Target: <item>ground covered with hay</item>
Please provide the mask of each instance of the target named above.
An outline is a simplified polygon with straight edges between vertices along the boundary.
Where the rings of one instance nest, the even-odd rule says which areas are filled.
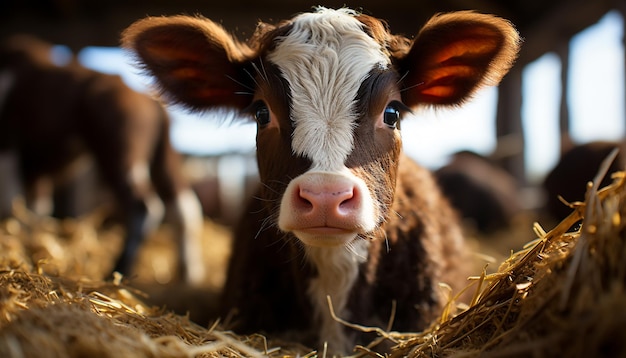
[[[62,221],[37,217],[24,210],[16,210],[15,217],[0,223],[0,357],[157,357],[324,356],[294,342],[276,342],[259,334],[245,337],[221,330],[220,323],[194,317],[195,307],[191,302],[202,302],[208,311],[223,280],[223,267],[228,254],[228,231],[207,222],[207,232],[213,242],[206,252],[215,255],[208,259],[209,270],[215,273],[206,287],[189,294],[183,300],[184,289],[172,282],[172,258],[155,254],[171,251],[172,243],[158,236],[150,239],[140,261],[135,277],[105,279],[120,246],[121,235],[117,227],[103,228],[98,212],[86,218]],[[626,262],[626,182],[624,173],[616,173],[612,185],[599,189],[596,184],[590,185],[585,202],[572,204],[572,214],[549,231],[536,224],[528,229],[528,244],[502,261],[496,272],[478,271],[468,287],[475,294],[470,306],[455,312],[453,297],[448,311],[426,331],[409,333],[387,332],[379,328],[354,327],[378,331],[381,340],[390,340],[394,348],[386,354],[392,357],[502,356],[539,357],[626,357]],[[381,356],[366,347],[355,347],[355,356]],[[155,299],[160,295],[170,297],[171,301]]]

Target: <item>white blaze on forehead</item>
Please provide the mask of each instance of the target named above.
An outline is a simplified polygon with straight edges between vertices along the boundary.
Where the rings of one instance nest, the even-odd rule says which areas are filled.
[[[353,129],[357,115],[355,106],[357,91],[372,69],[376,67],[387,68],[390,61],[379,44],[364,32],[362,23],[354,17],[355,12],[348,9],[334,10],[321,8],[316,12],[299,15],[293,21],[293,28],[285,37],[281,38],[273,53],[268,56],[270,61],[278,66],[291,89],[291,119],[294,125],[292,144],[295,153],[311,159],[316,170],[339,170],[352,150],[354,141],[353,136]]]

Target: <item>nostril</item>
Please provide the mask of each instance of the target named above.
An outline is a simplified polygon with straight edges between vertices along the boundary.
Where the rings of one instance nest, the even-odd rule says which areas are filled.
[[[295,190],[294,194],[294,203],[295,207],[301,210],[311,210],[314,206],[314,195],[308,190],[299,187],[299,190]]]
[[[349,189],[351,190],[342,193],[342,200],[339,204],[338,207],[341,209],[346,210],[350,210],[355,209],[358,205],[358,199],[357,194],[358,192],[353,188]]]

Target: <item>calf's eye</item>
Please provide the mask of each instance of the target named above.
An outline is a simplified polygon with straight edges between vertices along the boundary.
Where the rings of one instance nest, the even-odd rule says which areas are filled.
[[[254,115],[255,119],[260,127],[261,127],[265,126],[269,124],[271,119],[270,114],[270,112],[266,104],[260,103],[256,108]]]
[[[383,115],[383,121],[388,127],[392,128],[396,128],[397,123],[400,118],[400,111],[393,105],[388,105],[385,109]]]

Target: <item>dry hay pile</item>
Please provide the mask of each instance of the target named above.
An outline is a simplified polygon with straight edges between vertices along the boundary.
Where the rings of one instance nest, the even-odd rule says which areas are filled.
[[[469,309],[453,318],[444,318],[430,330],[419,334],[397,335],[398,344],[390,356],[400,357],[626,357],[626,250],[626,173],[613,173],[613,184],[598,191],[601,174],[588,187],[585,203],[573,203],[573,213],[547,233],[537,224],[534,229],[539,238],[501,264],[496,274],[475,276],[478,288]],[[567,232],[582,219],[582,225],[576,232]]]
[[[576,204],[571,215],[548,233],[535,226],[538,239],[502,263],[497,273],[475,277],[473,286],[468,287],[476,292],[469,308],[457,315],[446,314],[427,331],[419,333],[389,333],[375,328],[382,338],[395,342],[390,357],[499,356],[562,356],[573,357],[626,356],[626,237],[626,181],[624,173],[617,173],[611,186],[598,190],[596,185],[590,186],[586,202]],[[219,330],[218,326],[202,327],[190,321],[188,317],[147,305],[139,292],[117,280],[88,279],[84,277],[99,277],[109,266],[94,274],[85,264],[55,262],[55,256],[66,250],[95,261],[106,255],[84,249],[84,240],[107,241],[106,234],[75,226],[66,235],[59,225],[43,230],[44,225],[21,219],[11,219],[0,226],[0,357],[72,357],[85,356],[108,357],[165,357],[314,356],[314,352],[295,343],[279,346],[260,335],[243,337]],[[365,347],[358,347],[358,355],[377,355]],[[567,231],[584,216],[581,229],[574,232]],[[100,244],[98,250],[106,250],[110,245]]]
[[[190,321],[188,317],[175,314],[164,309],[146,304],[142,293],[122,283],[121,277],[106,281],[102,279],[111,268],[121,245],[121,237],[118,227],[98,231],[100,215],[79,220],[56,220],[49,218],[40,218],[18,207],[15,217],[0,223],[0,357],[224,357],[261,356],[271,352],[263,336],[240,337],[208,327],[202,327]]]

